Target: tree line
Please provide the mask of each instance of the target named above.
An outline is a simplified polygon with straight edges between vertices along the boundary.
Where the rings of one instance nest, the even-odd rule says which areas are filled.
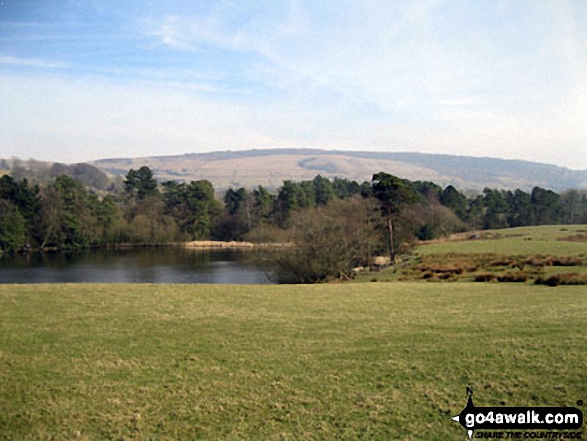
[[[87,186],[75,177],[64,174],[40,183],[33,183],[7,175],[0,177],[0,250],[9,251],[25,247],[67,249],[111,246],[124,243],[150,245],[193,240],[308,241],[318,243],[317,236],[328,230],[337,231],[343,242],[349,244],[349,251],[337,251],[354,265],[364,262],[366,257],[348,257],[355,254],[367,255],[389,253],[393,257],[396,251],[415,239],[427,240],[461,231],[563,223],[587,223],[587,193],[571,189],[560,194],[536,186],[531,192],[486,189],[480,194],[468,197],[452,186],[443,188],[431,182],[406,180],[384,173],[375,174],[372,180],[361,183],[342,178],[329,179],[321,176],[302,182],[285,181],[277,191],[272,192],[261,186],[251,189],[230,187],[220,199],[210,181],[204,180],[185,182],[168,181],[160,183],[155,180],[152,170],[145,166],[129,170],[121,185],[102,190]],[[323,234],[327,241],[333,242],[332,236]],[[306,234],[296,239],[294,232]],[[351,247],[361,237],[361,244]],[[308,236],[311,231],[315,240]]]

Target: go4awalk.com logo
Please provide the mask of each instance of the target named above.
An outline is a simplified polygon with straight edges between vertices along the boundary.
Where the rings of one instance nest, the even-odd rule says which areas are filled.
[[[582,439],[581,429],[583,422],[583,415],[580,409],[572,407],[476,407],[473,402],[473,390],[467,386],[467,404],[460,414],[451,419],[459,423],[467,430],[469,441],[473,438],[510,439]],[[484,431],[475,433],[478,429]]]

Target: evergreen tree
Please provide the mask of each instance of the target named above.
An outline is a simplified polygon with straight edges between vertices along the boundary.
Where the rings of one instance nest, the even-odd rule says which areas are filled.
[[[280,189],[275,202],[274,210],[276,214],[278,224],[285,227],[292,212],[298,209],[308,205],[307,196],[304,190],[300,185],[286,179]]]
[[[561,196],[550,190],[543,189],[539,187],[534,187],[531,194],[531,203],[535,213],[537,225],[547,225],[558,224],[562,222],[564,216],[564,212],[560,197]]]
[[[485,208],[485,212],[483,218],[483,229],[494,229],[505,228],[508,226],[507,221],[509,214],[509,210],[510,208],[503,193],[497,190],[485,188],[483,192],[483,203]]]
[[[438,201],[442,192],[442,188],[432,182],[428,181],[415,181],[411,182],[405,179],[403,184],[411,186],[413,190],[424,198],[431,201]]]
[[[263,187],[259,185],[258,188],[253,191],[253,207],[254,221],[255,225],[269,220],[271,216],[274,197]]]
[[[211,234],[213,221],[220,216],[222,210],[220,204],[214,197],[214,189],[211,183],[205,179],[198,181],[193,181],[188,184],[183,183],[179,184],[171,181],[164,184],[165,191],[164,200],[168,211],[175,219],[182,233],[190,240],[198,240],[209,239]]]
[[[63,243],[66,247],[86,247],[99,244],[100,240],[100,236],[97,226],[97,217],[94,210],[97,203],[97,198],[89,194],[84,186],[78,181],[68,176],[64,175],[57,178],[51,187],[55,190],[62,203],[62,213],[58,218],[61,224],[61,230],[64,234]]]
[[[529,194],[517,188],[514,193],[508,192],[509,197],[508,202],[510,208],[507,222],[510,227],[529,226],[535,224],[535,214],[531,202],[531,198]]]
[[[351,181],[345,178],[341,178],[335,177],[332,182],[332,188],[335,196],[340,199],[345,199],[354,195],[357,195],[361,193],[361,188],[359,184],[355,181]],[[366,184],[370,187],[369,183]]]
[[[561,194],[561,201],[564,213],[563,220],[564,224],[578,224],[587,223],[587,195],[584,191],[583,193],[577,190],[568,190]]]
[[[8,251],[17,250],[25,244],[25,220],[19,210],[11,201],[4,199],[0,199],[0,250]]]
[[[328,179],[319,175],[314,178],[313,182],[313,189],[315,197],[315,205],[325,205],[335,197],[335,194],[333,188],[333,184]]]
[[[452,185],[449,185],[441,192],[440,197],[440,202],[445,206],[451,209],[461,220],[465,220],[467,216],[468,203],[466,197],[462,194],[457,191]]]
[[[126,176],[126,180],[124,182],[124,186],[127,193],[131,198],[141,200],[151,196],[155,196],[158,194],[157,185],[157,181],[153,178],[153,174],[150,168],[146,166],[142,166],[138,170],[130,169]]]
[[[386,216],[389,242],[389,250],[391,262],[393,262],[395,257],[395,249],[393,229],[393,216],[399,214],[403,206],[413,203],[418,198],[411,187],[405,184],[402,180],[395,176],[383,172],[373,175],[372,182],[373,195],[380,201],[382,213]]]

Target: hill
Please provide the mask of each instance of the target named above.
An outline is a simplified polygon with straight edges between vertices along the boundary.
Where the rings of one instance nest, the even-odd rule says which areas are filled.
[[[384,171],[411,180],[430,180],[442,186],[453,185],[462,190],[472,189],[481,190],[485,187],[508,189],[518,188],[528,190],[535,186],[561,191],[570,188],[587,189],[587,170],[577,171],[557,166],[526,161],[448,155],[401,152],[391,153],[382,152],[330,151],[310,149],[270,149],[266,150],[230,151],[136,158],[117,158],[97,160],[91,163],[110,175],[125,175],[129,169],[147,165],[152,169],[159,180],[189,180],[208,179],[218,190],[230,187],[251,187],[259,184],[271,188],[279,187],[285,179],[298,180],[311,179],[319,174],[328,177],[343,177],[361,182],[370,179],[375,172]]]
[[[13,158],[10,160],[0,159],[0,175],[7,174],[11,175],[15,180],[26,179],[34,183],[46,183],[62,175],[66,175],[74,178],[90,188],[96,190],[105,190],[110,187],[111,183],[109,177],[102,171],[95,166],[86,163],[68,164],[39,161],[32,159],[24,161],[17,158]]]

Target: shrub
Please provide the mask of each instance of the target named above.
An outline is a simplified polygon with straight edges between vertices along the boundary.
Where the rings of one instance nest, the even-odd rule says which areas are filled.
[[[501,276],[498,276],[497,279],[500,282],[510,282],[519,283],[526,282],[528,279],[528,275],[523,272],[519,271],[521,272],[511,273],[507,273]]]
[[[488,282],[496,280],[496,276],[493,274],[485,273],[481,273],[483,274],[477,274],[474,279],[475,282]]]
[[[331,277],[346,278],[356,266],[365,266],[369,264],[370,255],[377,245],[379,237],[375,222],[379,217],[378,209],[371,201],[353,198],[342,201],[332,201],[327,205],[295,212],[291,217],[291,227],[288,233],[293,245],[282,251],[276,259],[279,281],[299,283],[313,283],[323,281]]]
[[[553,266],[579,266],[583,264],[582,259],[575,257],[566,257],[562,256],[564,257],[559,257],[553,258],[552,263]]]
[[[514,260],[508,259],[497,259],[499,260],[495,260],[490,263],[491,266],[514,266],[516,262]]]
[[[587,275],[583,274],[583,275],[575,273],[564,273],[562,274],[556,274],[545,278],[541,277],[537,278],[534,284],[540,285],[544,285],[553,287],[561,285],[587,285]]]

